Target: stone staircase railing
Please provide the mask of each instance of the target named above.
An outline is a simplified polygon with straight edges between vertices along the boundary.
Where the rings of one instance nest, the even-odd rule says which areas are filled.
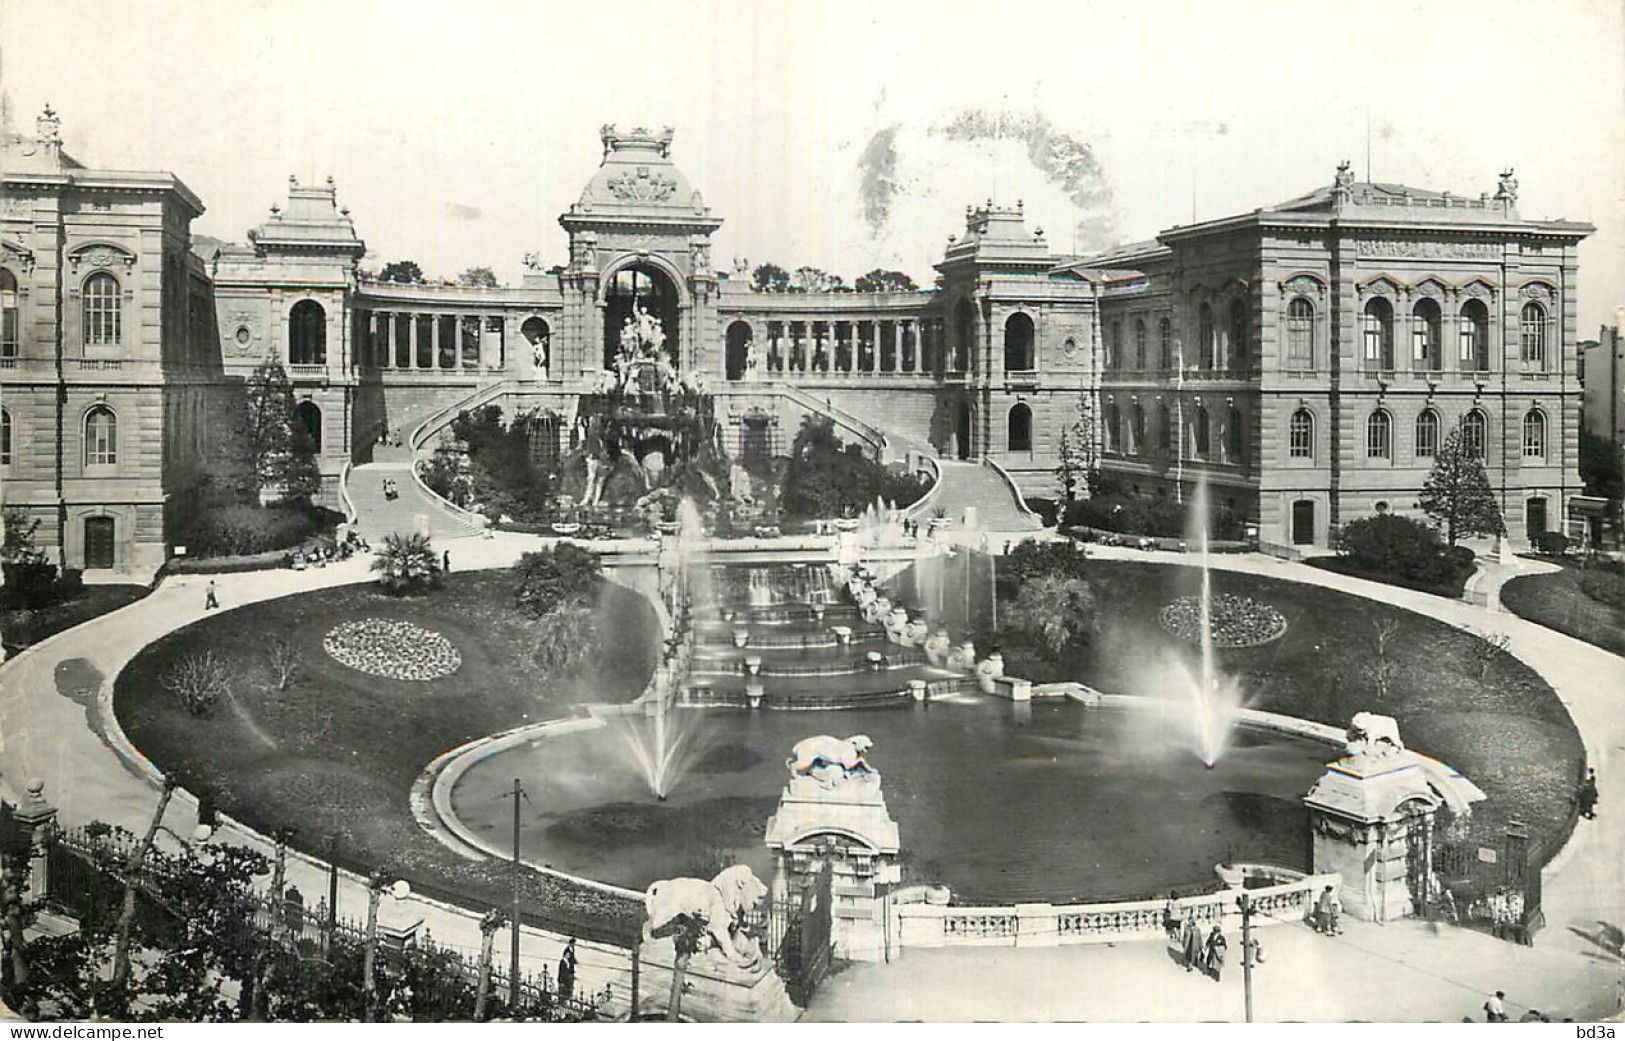
[[[872,450],[880,462],[886,462],[889,443],[884,431],[817,397],[801,388],[789,383],[775,381],[767,385],[782,397],[794,403],[809,412],[829,417],[838,429],[857,438]]]
[[[1042,527],[1042,518],[1026,504],[1025,499],[1015,481],[1006,469],[993,458],[983,458],[983,465],[993,470],[1010,492],[1016,508],[1037,527]]]
[[[478,387],[469,394],[432,412],[413,427],[408,436],[407,443],[414,454],[425,446],[431,437],[448,425],[461,413],[488,403],[494,399],[517,389],[517,379],[499,379]]]

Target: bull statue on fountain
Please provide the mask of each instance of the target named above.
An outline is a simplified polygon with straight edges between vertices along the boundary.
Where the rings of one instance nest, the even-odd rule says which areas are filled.
[[[807,738],[795,744],[786,763],[791,775],[792,787],[803,778],[813,781],[823,790],[830,791],[849,782],[860,781],[878,784],[880,773],[865,761],[865,753],[874,746],[872,740],[863,734],[844,739],[821,735]]]

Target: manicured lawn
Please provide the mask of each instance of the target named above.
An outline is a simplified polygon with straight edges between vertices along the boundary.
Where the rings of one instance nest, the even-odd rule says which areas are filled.
[[[1580,587],[1578,580],[1581,572],[1577,567],[1565,566],[1561,572],[1516,577],[1502,587],[1500,598],[1505,607],[1521,617],[1590,643],[1617,654],[1625,655],[1625,612],[1589,597]]]
[[[18,611],[0,612],[0,629],[6,648],[15,652],[75,626],[116,610],[143,598],[152,590],[145,585],[89,585],[72,599],[34,612]]]
[[[1218,651],[1220,672],[1239,677],[1246,705],[1344,727],[1359,710],[1395,716],[1405,743],[1462,771],[1490,797],[1473,811],[1472,830],[1481,837],[1499,836],[1508,820],[1523,820],[1538,837],[1565,830],[1571,793],[1584,761],[1583,747],[1572,721],[1548,684],[1521,662],[1503,654],[1490,662],[1481,681],[1472,636],[1428,618],[1379,603],[1312,586],[1249,575],[1214,572],[1214,593],[1231,593],[1271,604],[1286,616],[1289,628],[1281,639],[1258,647]],[[1193,568],[1092,559],[1087,566],[1104,629],[1089,646],[1070,645],[1056,661],[1008,630],[997,634],[1010,674],[1042,680],[1077,680],[1107,692],[1157,694],[1150,664],[1170,654],[1189,655],[1193,652],[1161,630],[1156,613],[1169,601],[1196,591],[1199,575]],[[1395,667],[1384,698],[1366,668],[1376,656],[1376,625],[1386,619],[1399,623],[1388,649]]]
[[[1477,569],[1470,566],[1462,568],[1449,583],[1433,583],[1387,572],[1358,567],[1343,556],[1322,556],[1305,559],[1304,563],[1324,570],[1419,591],[1454,600],[1461,600],[1466,584]]]
[[[467,862],[424,833],[412,816],[408,794],[419,773],[433,758],[467,741],[531,721],[565,716],[581,701],[625,701],[642,692],[659,651],[659,630],[652,607],[641,597],[606,581],[600,595],[603,650],[578,677],[539,675],[520,666],[529,630],[527,621],[512,609],[511,583],[506,571],[451,574],[442,590],[422,597],[394,598],[369,585],[336,588],[247,606],[189,626],[148,647],[119,675],[115,689],[115,711],[129,738],[163,770],[180,774],[190,787],[205,778],[221,809],[265,832],[296,827],[295,845],[323,856],[334,839],[338,862],[364,871],[379,868],[429,893],[456,893],[463,902],[507,904],[510,884],[507,866]],[[344,667],[322,650],[324,636],[339,623],[372,618],[409,621],[448,638],[462,656],[462,666],[449,676],[425,682],[388,679]],[[608,929],[629,935],[641,908],[528,873],[529,907],[560,924],[591,932]],[[208,649],[227,661],[233,673],[232,699],[221,701],[207,719],[192,718],[162,686],[177,661]],[[299,675],[285,692],[278,689],[267,654],[272,637],[287,639],[298,652]]]

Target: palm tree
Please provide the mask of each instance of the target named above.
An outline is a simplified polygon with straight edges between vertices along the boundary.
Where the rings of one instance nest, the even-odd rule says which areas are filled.
[[[439,584],[441,574],[440,561],[433,549],[428,536],[424,534],[388,534],[373,561],[372,570],[378,573],[380,585],[386,590],[398,595]]]

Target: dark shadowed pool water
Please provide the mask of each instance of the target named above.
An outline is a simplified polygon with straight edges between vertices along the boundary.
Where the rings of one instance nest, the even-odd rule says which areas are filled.
[[[1304,867],[1309,841],[1302,796],[1335,753],[1324,745],[1260,732],[1240,731],[1214,770],[1205,769],[1178,721],[1150,712],[1087,709],[1071,703],[1018,706],[1002,700],[966,696],[902,709],[813,712],[678,711],[678,728],[690,734],[683,771],[667,802],[656,801],[632,763],[626,724],[541,741],[491,757],[470,769],[453,788],[452,809],[466,825],[504,851],[511,850],[512,803],[504,797],[518,777],[530,796],[521,806],[522,854],[528,861],[640,890],[658,878],[711,874],[727,863],[743,860],[766,879],[772,863],[761,839],[787,776],[785,759],[795,741],[815,734],[868,735],[890,812],[900,825],[905,882],[946,882],[960,903],[1129,898],[1213,881],[1213,866],[1231,856]]]

